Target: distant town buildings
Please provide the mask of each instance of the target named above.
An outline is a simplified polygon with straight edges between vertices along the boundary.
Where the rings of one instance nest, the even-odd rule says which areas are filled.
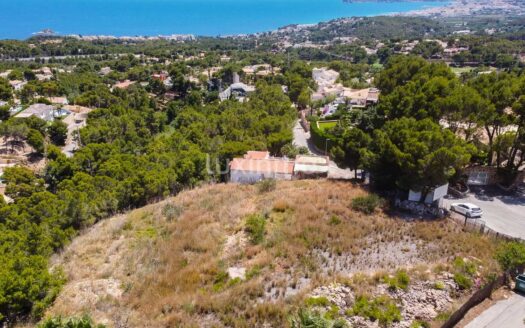
[[[88,36],[72,34],[67,36],[67,37],[85,41],[90,41],[119,40],[124,41],[139,42],[161,40],[176,41],[180,42],[187,41],[191,41],[195,40],[195,36],[191,34],[176,34],[170,35],[148,36],[118,36],[120,37],[109,35],[86,35]]]

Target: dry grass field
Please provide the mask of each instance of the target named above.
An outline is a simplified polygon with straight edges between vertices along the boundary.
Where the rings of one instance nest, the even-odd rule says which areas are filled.
[[[60,254],[53,259],[53,265],[62,267],[69,280],[48,315],[76,315],[88,313],[97,321],[112,327],[284,327],[288,325],[289,317],[301,307],[311,291],[318,287],[336,282],[344,283],[354,290],[363,292],[382,275],[395,272],[399,268],[406,268],[413,279],[428,279],[428,273],[447,269],[456,256],[475,259],[481,263],[479,270],[489,272],[496,267],[491,255],[496,244],[486,237],[463,232],[450,221],[409,222],[386,215],[381,209],[369,216],[351,209],[352,199],[367,192],[347,182],[306,181],[278,182],[275,190],[263,192],[256,186],[222,185],[206,186],[182,193],[177,197],[100,222],[77,238]],[[246,227],[250,218],[263,225]]]

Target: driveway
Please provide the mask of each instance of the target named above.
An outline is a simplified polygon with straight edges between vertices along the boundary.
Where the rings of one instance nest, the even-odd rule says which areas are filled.
[[[305,147],[309,149],[310,149],[309,141],[310,137],[310,133],[305,131],[299,121],[298,119],[294,127],[293,132],[294,139],[293,144],[298,147]]]
[[[450,204],[456,202],[467,202],[472,203],[480,207],[484,212],[481,219],[486,222],[486,226],[496,231],[515,237],[525,239],[525,189],[523,188],[511,194],[506,194],[495,187],[473,187],[471,192],[467,197],[460,199],[449,198],[444,200],[444,204],[446,208],[450,208]]]
[[[293,144],[298,147],[304,147],[308,148],[309,152],[314,155],[323,156],[323,154],[315,147],[313,143],[310,139],[310,132],[306,132],[301,125],[299,119],[295,125],[293,131],[294,139]],[[328,177],[332,179],[339,179],[348,180],[356,178],[353,170],[347,169],[339,168],[336,163],[329,159],[329,172]],[[360,173],[360,170],[358,170],[358,177]]]
[[[525,296],[518,294],[513,294],[510,298],[498,302],[465,326],[465,328],[521,328],[525,327]]]

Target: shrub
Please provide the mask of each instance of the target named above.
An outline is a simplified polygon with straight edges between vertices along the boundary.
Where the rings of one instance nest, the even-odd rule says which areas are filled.
[[[445,288],[445,284],[441,281],[436,281],[434,284],[434,289],[439,290],[444,290]]]
[[[495,258],[498,262],[501,268],[506,271],[516,268],[518,266],[525,264],[525,244],[518,242],[505,242],[496,250]]]
[[[333,226],[338,225],[342,222],[341,220],[338,216],[334,215],[330,217],[329,224]]]
[[[450,312],[441,312],[443,313],[439,313],[436,318],[437,321],[443,322],[447,321],[450,318],[451,314]]]
[[[341,319],[335,321],[325,318],[317,312],[313,312],[307,309],[299,309],[298,313],[295,317],[291,318],[290,323],[291,328],[344,328],[348,327],[347,322]]]
[[[428,322],[415,320],[416,321],[413,321],[410,327],[411,328],[430,328],[430,324]]]
[[[260,193],[264,193],[272,191],[276,189],[276,180],[274,179],[265,179],[260,181],[256,184],[258,192]]]
[[[258,214],[252,214],[246,219],[245,230],[250,236],[250,239],[253,244],[260,244],[264,238],[266,222],[265,218]]]
[[[472,282],[471,278],[466,276],[463,274],[458,272],[454,274],[454,280],[460,290],[467,290],[471,288],[472,286]]]
[[[389,289],[394,290],[401,289],[405,290],[407,289],[410,282],[410,278],[405,270],[400,270],[396,272],[395,276],[391,278],[387,278],[387,282],[389,286]]]
[[[37,326],[37,328],[105,328],[105,326],[101,324],[95,324],[90,317],[86,316],[79,318],[70,318],[64,319],[60,317],[51,318],[46,320],[42,323]]]
[[[333,320],[339,317],[339,313],[340,309],[338,306],[334,305],[333,304],[327,312],[325,312],[324,316],[326,319]]]
[[[228,281],[229,280],[229,276],[228,272],[224,271],[225,270],[221,270],[215,275],[213,283],[213,290],[216,292],[222,290]]]
[[[398,322],[402,319],[400,310],[392,299],[384,295],[378,297],[371,301],[365,296],[361,295],[356,298],[354,305],[351,310],[347,311],[346,314],[351,316],[354,315],[365,317],[373,321],[378,321],[381,326],[389,326],[394,322]]]
[[[376,195],[372,194],[370,195],[357,197],[352,200],[352,204],[351,205],[353,210],[359,211],[366,214],[372,214],[381,203],[381,198]]]
[[[456,257],[453,263],[454,269],[458,272],[469,275],[470,276],[474,275],[476,272],[476,264],[471,261],[466,261],[461,257]]]
[[[307,299],[306,298],[305,304],[309,307],[317,306],[320,307],[325,307],[330,305],[330,304],[329,300],[325,297],[321,296],[322,297],[311,297]]]
[[[249,280],[257,276],[261,273],[261,267],[257,265],[256,265],[250,269],[246,273],[246,280]]]
[[[182,207],[171,203],[169,203],[164,206],[162,210],[162,214],[168,221],[172,221],[175,219],[179,218],[183,211]]]

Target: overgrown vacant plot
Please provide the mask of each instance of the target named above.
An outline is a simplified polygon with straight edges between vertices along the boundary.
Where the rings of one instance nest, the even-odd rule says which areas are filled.
[[[426,222],[408,222],[387,216],[379,208],[369,216],[352,208],[352,199],[367,195],[366,191],[347,183],[324,181],[278,182],[276,190],[264,190],[256,186],[216,185],[185,192],[174,198],[101,222],[77,239],[54,261],[63,267],[70,280],[49,313],[67,315],[90,313],[97,322],[106,322],[111,326],[154,327],[177,326],[256,327],[266,323],[272,327],[286,326],[290,315],[303,305],[307,294],[320,285],[349,278],[356,273],[395,272],[399,267],[410,268],[451,263],[456,256],[476,257],[488,271],[496,264],[490,259],[494,246],[490,239],[460,231],[455,225],[446,221]]]

